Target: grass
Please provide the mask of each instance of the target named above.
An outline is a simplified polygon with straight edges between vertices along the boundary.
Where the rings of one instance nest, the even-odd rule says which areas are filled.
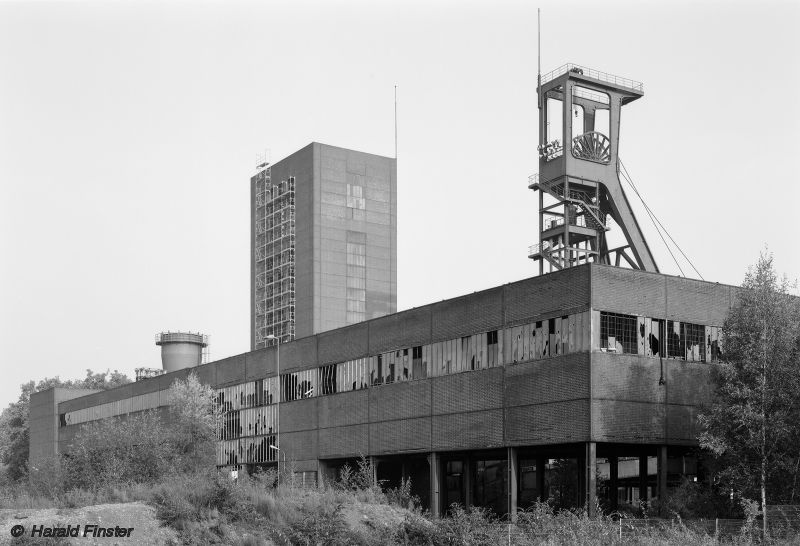
[[[370,469],[357,469],[345,482],[308,490],[292,486],[290,482],[274,488],[275,476],[263,475],[241,478],[236,483],[215,472],[170,476],[151,484],[120,484],[91,491],[76,489],[56,494],[38,491],[31,485],[4,487],[0,492],[0,508],[70,508],[95,504],[143,501],[155,506],[157,516],[163,523],[175,529],[183,544],[227,544],[249,546],[310,544],[339,545],[416,545],[437,546],[514,544],[523,546],[589,544],[666,546],[727,544],[738,546],[755,543],[750,535],[744,534],[718,539],[704,532],[687,527],[679,520],[629,528],[624,525],[621,534],[619,522],[607,516],[591,518],[582,510],[557,511],[544,502],[518,514],[518,521],[513,526],[500,521],[487,511],[476,508],[468,510],[454,505],[448,518],[431,518],[419,510],[417,501],[411,497],[409,483],[395,490],[384,491],[363,477]],[[797,544],[800,536],[768,541],[774,545]]]

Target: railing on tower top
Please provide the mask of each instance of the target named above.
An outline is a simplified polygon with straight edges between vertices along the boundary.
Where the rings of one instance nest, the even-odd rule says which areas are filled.
[[[602,81],[641,92],[643,92],[643,83],[611,74],[599,71],[572,63],[568,63],[551,71],[541,76],[541,84],[545,84],[562,75],[571,71]]]

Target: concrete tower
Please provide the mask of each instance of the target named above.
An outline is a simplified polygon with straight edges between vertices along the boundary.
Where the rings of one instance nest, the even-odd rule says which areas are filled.
[[[259,349],[273,343],[268,336],[276,336],[282,343],[396,312],[396,159],[315,143],[311,144],[271,165],[260,161],[256,173],[251,179],[251,349]]]
[[[644,96],[642,83],[571,64],[567,64],[541,77],[539,88],[539,173],[529,179],[529,188],[539,192],[539,243],[530,248],[529,257],[539,262],[539,274],[591,262],[620,265],[622,260],[634,269],[658,272],[658,268],[621,185],[618,170],[618,151],[621,106]],[[627,243],[610,249],[605,234],[611,227],[610,218],[620,227]]]

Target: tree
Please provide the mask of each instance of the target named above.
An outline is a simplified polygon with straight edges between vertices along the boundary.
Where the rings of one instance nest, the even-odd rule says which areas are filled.
[[[58,377],[41,379],[38,383],[32,380],[20,386],[21,392],[17,402],[11,403],[0,414],[0,462],[6,465],[6,475],[12,480],[18,480],[26,476],[29,450],[29,426],[28,422],[30,401],[31,394],[55,387],[90,389],[111,389],[131,382],[130,378],[116,370],[103,372],[93,372],[87,368],[85,378],[74,380],[63,380]]]
[[[773,267],[773,256],[762,253],[756,267],[750,269],[723,326],[724,356],[714,369],[715,393],[710,405],[701,413],[700,420],[704,430],[700,437],[700,445],[711,451],[721,469],[718,476],[721,485],[738,492],[745,498],[760,498],[764,532],[767,532],[767,503],[791,502],[797,498],[796,491],[800,458],[800,300],[789,293],[790,285],[785,278],[779,281]]]
[[[171,425],[174,431],[177,452],[184,464],[184,470],[191,470],[195,468],[215,465],[215,446],[222,413],[222,409],[217,403],[214,389],[201,383],[193,371],[185,380],[177,380],[170,386],[171,407],[170,405]]]

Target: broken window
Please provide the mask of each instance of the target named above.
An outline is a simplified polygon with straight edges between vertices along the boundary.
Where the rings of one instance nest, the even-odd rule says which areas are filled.
[[[682,336],[683,331],[680,322],[668,320],[667,325],[666,339],[667,351],[666,356],[669,358],[684,359],[685,355]]]
[[[493,367],[499,365],[499,353],[498,330],[488,332],[486,335],[487,343],[487,367]]]
[[[316,395],[317,369],[310,369],[281,375],[281,384],[282,396],[281,401],[290,401],[312,397]]]
[[[711,326],[706,328],[707,333],[706,346],[706,353],[708,361],[712,362],[720,360],[722,357],[722,328]]]
[[[604,312],[600,312],[600,332],[601,350],[620,353],[637,354],[637,320],[635,316]]]
[[[337,383],[336,379],[337,373],[337,365],[327,365],[319,368],[321,392],[322,395],[332,394],[337,392]]]
[[[412,348],[412,377],[414,380],[426,378],[428,374],[423,358],[423,346],[417,346]]]
[[[704,362],[706,359],[705,326],[689,323],[682,323],[684,334],[683,336],[685,340],[686,346],[685,356],[686,360],[698,362]]]

